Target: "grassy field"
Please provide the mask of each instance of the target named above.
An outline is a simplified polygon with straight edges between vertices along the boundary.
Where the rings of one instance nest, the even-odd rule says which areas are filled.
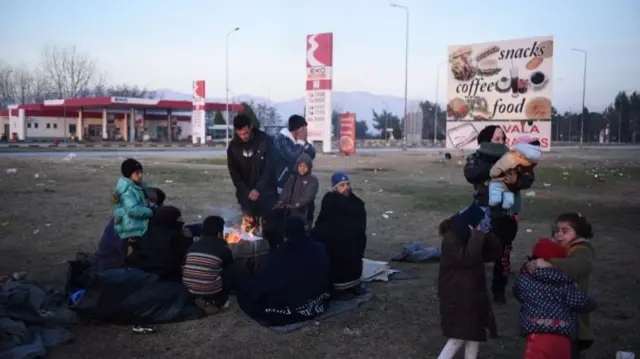
[[[54,350],[50,358],[209,358],[435,358],[445,341],[440,332],[436,291],[437,263],[419,264],[393,264],[415,279],[371,284],[377,298],[358,309],[311,325],[288,335],[277,334],[252,322],[234,304],[223,314],[193,322],[160,326],[156,335],[134,336],[129,327],[99,326],[77,328],[78,339],[73,344]],[[640,273],[636,270],[640,244],[636,239],[640,226],[637,213],[640,208],[640,165],[632,152],[620,150],[583,150],[579,152],[564,151],[547,155],[536,171],[537,181],[525,200],[520,230],[513,253],[514,269],[519,267],[536,239],[548,235],[555,216],[563,211],[581,211],[593,224],[596,232],[597,264],[591,280],[592,292],[600,306],[593,316],[593,326],[598,340],[589,353],[589,358],[613,358],[616,350],[640,350],[640,305]],[[109,196],[118,177],[120,158],[33,159],[0,157],[0,236],[2,243],[0,254],[0,274],[26,270],[35,279],[58,286],[64,283],[64,260],[73,258],[76,251],[94,251],[111,211]],[[388,153],[353,157],[319,156],[313,168],[325,191],[334,169],[349,172],[356,191],[366,201],[368,216],[368,258],[386,260],[400,250],[405,242],[418,240],[428,245],[439,245],[436,229],[440,221],[471,201],[471,189],[462,176],[462,157],[444,161],[441,154]],[[159,153],[142,159],[149,181],[167,191],[168,202],[182,209],[185,220],[196,220],[210,214],[228,212],[235,202],[224,159],[163,159]],[[517,332],[518,304],[510,297],[507,305],[495,308],[500,337],[481,346],[481,358],[520,358],[524,342]],[[5,173],[6,168],[16,168],[16,174]],[[388,219],[381,215],[392,210]]]

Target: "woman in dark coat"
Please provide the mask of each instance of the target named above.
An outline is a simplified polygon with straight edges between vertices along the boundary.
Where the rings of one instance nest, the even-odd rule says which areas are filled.
[[[311,234],[312,238],[324,244],[331,258],[336,295],[349,294],[358,294],[362,293],[361,280],[363,266],[362,261],[366,245],[366,227],[367,223],[365,205],[363,201],[353,193],[347,175],[341,172],[335,172],[331,178],[333,190],[329,192],[323,197],[319,214]]]
[[[492,167],[509,148],[505,145],[506,139],[505,134],[499,126],[489,125],[480,131],[477,138],[479,149],[467,157],[464,173],[465,178],[474,188],[474,202],[491,214],[491,231],[500,239],[502,246],[502,255],[494,262],[492,285],[493,298],[496,303],[502,304],[506,302],[505,292],[510,271],[510,256],[512,245],[518,231],[518,216],[521,206],[520,191],[531,187],[534,180],[534,175],[532,171],[510,171],[506,174],[505,183],[516,196],[516,204],[507,211],[500,206],[488,208],[488,182],[490,178],[489,172]]]
[[[476,228],[481,222],[484,217],[483,209],[475,204],[441,223],[439,230],[442,237],[441,254],[438,284],[438,292],[440,304],[441,328],[444,336],[449,339],[438,359],[449,359],[454,357],[456,352],[464,345],[465,349],[465,358],[476,358],[479,347],[479,343],[487,340],[486,332],[488,329],[492,336],[497,336],[496,326],[486,285],[484,262],[492,262],[501,256],[501,247],[498,238],[492,234],[486,232],[488,228]]]

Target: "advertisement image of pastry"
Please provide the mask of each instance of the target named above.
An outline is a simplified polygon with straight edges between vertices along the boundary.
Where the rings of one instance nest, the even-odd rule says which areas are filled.
[[[486,99],[487,98],[475,96],[468,99],[467,106],[471,115],[474,120],[482,121],[483,120],[490,120],[490,114],[488,110],[488,103]]]
[[[527,70],[528,70],[532,71],[536,69],[541,65],[544,60],[544,57],[540,56],[537,56],[530,59],[525,66]]]
[[[447,136],[450,142],[454,148],[458,149],[463,148],[468,145],[476,141],[478,134],[478,132],[474,125],[468,122],[454,127],[447,129]]]
[[[550,100],[546,98],[542,97],[538,97],[528,100],[525,106],[525,114],[527,119],[534,120],[550,120],[552,112],[552,105]]]
[[[473,62],[472,57],[472,46],[464,46],[451,53],[449,60],[451,69],[454,79],[461,81],[468,81],[472,79],[476,74],[476,69]]]
[[[453,98],[447,105],[447,113],[448,117],[457,119],[466,117],[469,111],[467,105],[466,101],[461,98]]]
[[[544,48],[544,54],[541,56],[547,59],[552,58],[553,56],[553,52],[554,44],[553,40],[542,41],[538,46],[541,48]]]
[[[496,91],[500,93],[506,93],[510,91],[511,91],[511,82],[510,78],[506,76],[502,76],[496,83]]]
[[[487,59],[480,62],[479,63],[477,69],[477,75],[480,76],[488,77],[493,76],[499,74],[501,70],[502,69],[498,67],[498,61],[494,59]]]

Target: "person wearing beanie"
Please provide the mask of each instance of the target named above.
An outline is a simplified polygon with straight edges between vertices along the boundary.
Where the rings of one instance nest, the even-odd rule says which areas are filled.
[[[592,312],[596,307],[596,302],[577,286],[575,280],[563,273],[560,269],[552,268],[538,268],[530,273],[526,270],[522,270],[513,288],[514,297],[521,303],[520,316],[520,331],[522,336],[526,338],[524,359],[548,358],[567,359],[572,359],[572,342],[576,339],[578,332],[578,321],[576,316],[578,312]],[[556,258],[566,258],[567,254],[566,249],[556,241],[546,238],[542,238],[533,246],[531,259],[541,259],[548,260]]]
[[[313,145],[307,142],[307,123],[303,116],[297,115],[292,115],[288,121],[288,126],[280,131],[276,136],[274,140],[274,144],[276,159],[276,173],[278,184],[278,192],[281,193],[290,175],[296,172],[296,164],[299,157],[304,153],[314,160],[316,155],[316,151]]]
[[[335,172],[331,178],[332,189],[323,197],[319,214],[311,233],[312,238],[324,244],[330,256],[333,270],[336,295],[358,295],[363,293],[364,289],[361,284],[361,279],[363,266],[362,261],[366,247],[367,241],[366,229],[367,225],[367,216],[364,202],[354,193],[347,174],[340,172]]]
[[[184,285],[194,297],[202,299],[208,313],[212,314],[228,306],[230,287],[224,279],[228,275],[227,270],[233,262],[233,255],[223,236],[225,221],[219,216],[209,216],[203,221],[202,234],[199,240],[195,242],[188,248],[182,272],[182,280]]]
[[[330,257],[323,245],[312,240],[307,236],[304,218],[295,214],[288,217],[284,223],[284,243],[267,255],[258,273],[253,277],[239,279],[236,295],[238,305],[250,317],[261,324],[269,326],[281,326],[310,320],[324,313],[333,291],[333,286]]]
[[[111,199],[115,203],[114,216],[114,228],[117,234],[122,240],[133,241],[142,236],[147,232],[149,219],[153,216],[153,210],[147,206],[147,195],[146,191],[147,187],[143,180],[143,169],[141,164],[134,159],[128,158],[121,165],[121,172],[122,176],[117,182],[115,191]]]
[[[249,117],[244,114],[239,114],[234,119],[235,136],[231,141],[227,149],[227,165],[231,179],[236,190],[235,192],[237,201],[245,215],[262,219],[270,213],[272,208],[277,201],[277,191],[273,147],[273,140],[269,135],[253,126]]]
[[[497,327],[486,288],[485,263],[494,261],[501,256],[501,246],[498,238],[488,231],[488,226],[483,221],[485,213],[481,207],[474,203],[442,222],[439,227],[439,232],[442,238],[438,280],[439,307],[442,333],[448,340],[438,358],[443,359],[452,359],[464,345],[465,358],[476,358],[479,351],[479,344],[487,340],[487,328],[492,337],[497,337]]]
[[[288,179],[281,194],[280,200],[276,206],[276,209],[284,210],[287,215],[296,214],[301,216],[306,219],[306,227],[309,229],[313,223],[315,208],[315,201],[319,188],[319,183],[317,178],[311,173],[312,169],[312,159],[308,154],[304,153],[297,159],[296,169],[296,173]]]
[[[503,131],[499,126],[491,125],[485,127],[478,133],[477,140],[479,148],[467,157],[463,172],[466,180],[473,186],[474,192],[473,197],[475,203],[482,207],[486,214],[486,220],[491,222],[491,230],[501,241],[503,248],[503,255],[494,263],[493,270],[492,289],[494,302],[501,304],[506,303],[506,289],[510,270],[510,256],[512,245],[518,230],[517,220],[521,205],[520,191],[531,187],[534,181],[534,175],[532,171],[523,168],[516,170],[509,170],[504,174],[502,182],[513,195],[513,204],[508,208],[498,205],[493,207],[489,205],[489,183],[491,179],[490,173],[493,166],[509,149],[505,144],[507,140]]]

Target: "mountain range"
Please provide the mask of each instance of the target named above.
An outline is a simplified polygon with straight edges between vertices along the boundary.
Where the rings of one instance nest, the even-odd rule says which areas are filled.
[[[332,105],[333,109],[341,113],[345,112],[356,113],[356,120],[364,120],[368,123],[369,129],[373,129],[372,124],[373,115],[372,110],[379,112],[385,110],[401,117],[404,111],[404,98],[395,96],[383,95],[376,95],[366,92],[359,91],[353,92],[348,92],[332,91]],[[246,95],[238,95],[233,98],[234,103],[244,102],[267,103],[275,107],[284,121],[292,114],[303,114],[304,110],[304,97],[282,102],[274,102],[265,97]],[[192,95],[174,91],[169,89],[159,89],[154,91],[157,98],[177,100],[191,100]],[[416,111],[419,107],[420,100],[416,99],[408,99],[408,112]],[[207,98],[207,101],[224,103],[225,99],[215,98]]]

